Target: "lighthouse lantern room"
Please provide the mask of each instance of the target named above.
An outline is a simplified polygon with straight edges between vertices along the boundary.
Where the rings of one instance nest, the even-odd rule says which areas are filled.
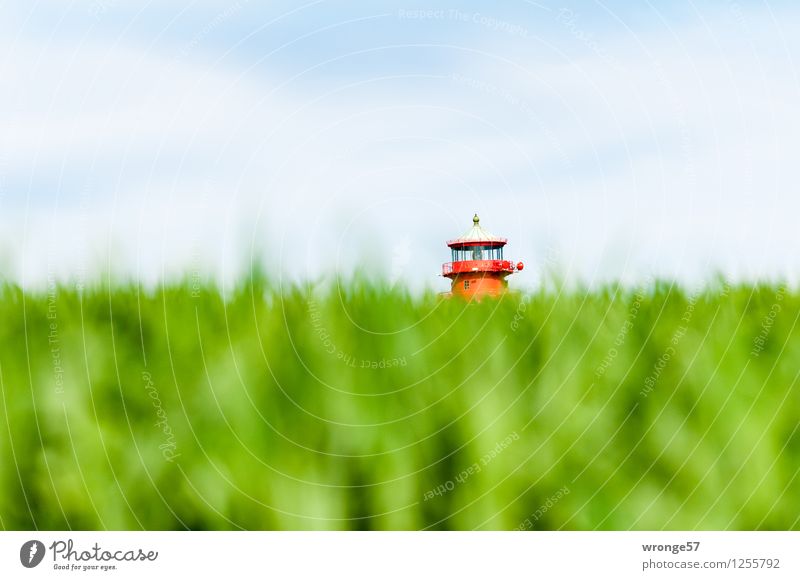
[[[451,294],[467,298],[478,297],[485,295],[498,296],[506,290],[508,285],[506,277],[515,272],[523,269],[524,265],[521,261],[515,265],[512,261],[504,259],[503,252],[507,239],[494,236],[480,226],[480,220],[477,214],[473,218],[473,226],[465,235],[446,243],[451,249],[452,261],[443,264],[442,275],[451,280]]]

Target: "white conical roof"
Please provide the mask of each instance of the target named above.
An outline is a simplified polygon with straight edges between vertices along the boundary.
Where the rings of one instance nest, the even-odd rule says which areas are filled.
[[[484,229],[480,225],[480,219],[476,213],[473,218],[473,225],[471,229],[459,238],[447,242],[447,246],[451,246],[461,244],[474,244],[477,242],[483,242],[497,244],[505,244],[508,239],[495,236]]]

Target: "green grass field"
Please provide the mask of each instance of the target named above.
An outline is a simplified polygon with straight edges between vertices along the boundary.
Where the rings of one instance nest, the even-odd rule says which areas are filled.
[[[642,289],[560,292],[555,288],[471,304],[427,294],[413,297],[381,285],[352,281],[328,291],[273,287],[259,277],[225,293],[210,285],[174,284],[148,291],[123,285],[78,291],[61,285],[35,294],[10,285],[0,288],[0,459],[0,527],[11,529],[800,529],[800,388],[800,294],[777,286],[729,286],[715,282],[696,294],[661,283]]]

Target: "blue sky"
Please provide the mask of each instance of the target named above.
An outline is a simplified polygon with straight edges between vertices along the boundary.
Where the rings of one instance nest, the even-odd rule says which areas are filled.
[[[0,24],[0,263],[7,277],[28,284],[93,275],[108,269],[149,282],[189,271],[233,280],[256,254],[283,277],[294,281],[358,267],[418,286],[447,287],[435,274],[447,255],[444,241],[466,231],[476,210],[489,230],[510,238],[508,253],[530,265],[515,283],[534,287],[545,268],[555,267],[570,279],[593,284],[620,279],[633,282],[654,274],[693,283],[721,273],[733,279],[797,279],[800,272],[800,238],[794,233],[798,202],[798,78],[800,12],[788,2],[509,2],[500,7],[484,2],[271,2],[134,3],[112,0],[5,4]]]

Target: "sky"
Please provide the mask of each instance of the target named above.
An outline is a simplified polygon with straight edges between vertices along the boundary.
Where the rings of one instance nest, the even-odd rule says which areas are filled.
[[[30,286],[87,281],[109,274],[147,284],[188,276],[234,282],[257,263],[280,282],[294,283],[362,272],[411,288],[448,289],[440,265],[450,258],[445,242],[467,231],[477,211],[486,230],[509,239],[506,255],[527,265],[511,284],[534,289],[548,272],[590,287],[616,281],[633,284],[657,276],[693,286],[721,275],[732,281],[800,280],[799,190],[800,80],[800,9],[789,2],[504,2],[275,2],[159,1],[0,2],[0,278]]]

